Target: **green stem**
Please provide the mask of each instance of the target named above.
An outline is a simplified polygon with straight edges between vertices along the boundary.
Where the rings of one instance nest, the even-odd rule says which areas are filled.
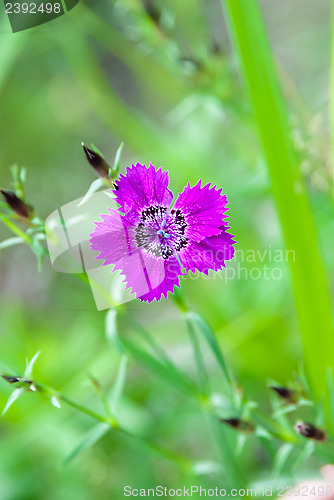
[[[156,453],[165,459],[172,462],[181,468],[187,473],[191,471],[192,465],[192,461],[185,457],[176,453],[157,444],[151,440],[141,436],[132,433],[122,428],[118,430],[125,435],[139,442],[152,451]]]
[[[331,303],[328,284],[317,239],[317,233],[303,180],[295,156],[291,140],[291,132],[285,107],[277,79],[270,47],[260,9],[257,0],[222,0],[226,8],[228,21],[239,57],[242,71],[247,83],[253,108],[272,182],[272,188],[284,236],[287,249],[293,251],[294,255],[289,261],[298,318],[303,344],[305,368],[315,397],[319,400],[325,391],[327,367],[332,365],[334,354],[334,342]]]
[[[118,428],[118,423],[114,418],[110,419],[74,401],[53,388],[49,386],[36,382],[33,384],[37,387],[38,391],[45,394],[45,393],[52,397],[53,396],[59,401],[61,401],[81,412],[87,415],[100,422],[106,423],[114,428]]]
[[[101,401],[105,410],[108,419],[112,418],[112,414],[110,406],[106,396],[100,385],[99,381],[89,374],[89,378],[91,379],[92,383],[97,395]]]
[[[93,418],[94,419],[104,423],[108,423],[111,427],[116,428],[118,428],[118,424],[117,424],[116,420],[111,421],[111,420],[104,416],[99,414],[96,412],[80,404],[61,394],[56,395],[56,396],[59,400],[64,402],[68,405],[85,414]]]
[[[334,164],[334,6],[332,3],[331,24],[331,55],[330,78],[330,117],[332,150],[332,169]],[[332,170],[332,186],[334,191],[334,173]]]
[[[298,441],[296,434],[291,432],[288,428],[284,427],[277,422],[260,411],[256,408],[252,408],[250,412],[252,418],[259,426],[264,428],[272,437],[280,440],[284,442],[292,443],[296,444]]]
[[[26,244],[31,245],[32,241],[31,237],[18,227],[9,219],[4,215],[0,213],[0,218],[9,229],[15,234],[23,239]]]
[[[198,338],[197,338],[195,330],[190,320],[186,317],[186,322],[187,328],[189,335],[193,348],[194,356],[196,363],[200,381],[200,384],[205,393],[208,391],[208,376],[205,365]]]
[[[169,363],[171,362],[167,355],[163,349],[150,334],[132,315],[127,312],[126,317],[127,321],[131,324],[135,331],[137,331],[148,345],[149,345],[158,357],[164,361]]]
[[[63,402],[80,412],[98,421],[108,425],[122,434],[138,441],[162,457],[172,462],[183,469],[189,472],[191,470],[192,462],[187,458],[161,446],[147,438],[134,434],[121,426],[114,416],[107,417],[96,412],[76,402],[49,386],[34,382],[34,384],[38,390],[43,393],[46,393],[50,396],[55,396],[58,400]]]

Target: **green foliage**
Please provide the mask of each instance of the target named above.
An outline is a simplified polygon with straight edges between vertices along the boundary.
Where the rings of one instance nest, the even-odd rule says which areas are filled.
[[[290,264],[297,311],[304,347],[305,365],[312,389],[318,399],[323,395],[326,385],[326,372],[333,362],[334,346],[333,326],[330,295],[327,278],[318,243],[318,237],[308,199],[304,181],[299,169],[291,138],[291,129],[288,123],[286,107],[283,102],[268,40],[257,0],[246,2],[239,0],[225,0],[231,28],[240,58],[241,67],[248,85],[256,119],[268,165],[274,195],[287,248],[292,248],[295,252],[295,259]],[[318,331],[316,349],[314,349],[314,333]],[[332,418],[328,415],[329,425]]]

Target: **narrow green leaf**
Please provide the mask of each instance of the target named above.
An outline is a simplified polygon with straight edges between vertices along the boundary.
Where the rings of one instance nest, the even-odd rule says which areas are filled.
[[[13,165],[10,169],[12,174],[15,194],[19,197],[19,198],[24,199],[24,190],[26,179],[26,171],[25,167],[21,168],[17,165]]]
[[[82,453],[88,450],[94,445],[111,429],[109,425],[104,423],[99,423],[87,432],[81,441],[65,459],[64,461],[64,465],[68,465],[71,462]]]
[[[242,434],[240,433],[237,437],[236,450],[235,452],[237,457],[241,457],[243,452],[246,441],[248,436],[246,434]]]
[[[120,429],[120,432],[148,448],[150,450],[167,460],[170,461],[182,469],[187,473],[189,473],[192,466],[192,462],[187,458],[152,441],[152,440],[144,436],[137,435],[130,432],[123,428],[124,429]]]
[[[114,162],[112,171],[113,170],[117,175],[120,169],[120,165],[121,155],[124,145],[124,142],[121,142],[120,146],[118,148],[116,153]]]
[[[25,185],[26,181],[26,169],[25,167],[21,167],[21,169],[19,173],[19,179],[22,185]]]
[[[112,391],[111,390],[110,402],[112,414],[116,417],[118,412],[123,391],[125,383],[127,368],[128,359],[126,355],[122,355],[119,368],[117,375]]]
[[[20,237],[11,237],[13,238],[9,238],[0,243],[0,250],[3,249],[17,245],[23,243],[25,243],[23,239]]]
[[[4,409],[1,414],[1,417],[5,415],[5,414],[8,410],[19,397],[23,394],[24,390],[23,388],[18,388],[14,390],[8,399]]]
[[[328,405],[325,409],[326,414],[329,415],[330,419],[330,425],[329,429],[333,434],[334,432],[334,387],[333,372],[333,368],[328,366],[327,371],[327,391],[328,397],[326,401],[325,399],[325,405]]]
[[[294,447],[291,443],[284,443],[278,450],[274,458],[273,465],[273,472],[274,474],[279,475],[283,473],[284,469],[285,468],[290,455]]]
[[[235,434],[234,430],[229,429],[217,419],[216,415],[208,414],[207,416],[213,432],[213,438],[222,462],[224,474],[224,481],[228,488],[241,488],[245,483],[244,472],[240,465],[240,461],[236,455],[235,438]]]
[[[192,321],[187,317],[186,320],[187,327],[189,334],[191,342],[193,346],[194,355],[199,375],[200,385],[205,391],[209,392],[209,380],[201,348],[200,343],[197,337]]]
[[[124,346],[120,338],[118,333],[117,322],[117,317],[118,313],[116,308],[112,308],[108,310],[105,319],[105,330],[106,338],[115,349],[120,353],[124,353]]]
[[[271,418],[278,419],[282,416],[287,414],[290,413],[297,411],[298,407],[298,406],[293,404],[291,405],[279,407],[273,414]]]
[[[90,185],[89,189],[79,203],[78,206],[80,206],[87,202],[91,197],[93,194],[100,190],[104,188],[106,188],[106,184],[102,178],[98,178],[93,181]]]
[[[276,454],[276,446],[273,440],[273,436],[263,427],[261,426],[257,426],[255,430],[255,434],[268,454],[271,459],[272,460],[273,460]]]
[[[61,407],[60,403],[57,397],[53,395],[51,398],[51,404],[56,408],[60,409]]]
[[[32,371],[35,363],[39,356],[41,352],[41,351],[38,350],[30,361],[26,360],[26,368],[24,374],[24,378],[28,378],[28,379],[32,377]]]
[[[227,383],[231,386],[231,379],[223,356],[220,347],[214,334],[212,330],[206,321],[198,314],[194,312],[190,311],[185,314],[186,318],[194,324],[200,330],[215,356],[219,366],[222,372]]]
[[[277,439],[291,443],[297,443],[297,438],[296,434],[292,432],[290,428],[289,429],[284,427],[274,420],[270,418],[256,409],[251,410],[251,416],[253,420],[273,437],[277,438]]]
[[[317,447],[315,441],[309,440],[305,442],[305,443],[302,447],[300,452],[298,455],[296,460],[294,461],[293,468],[296,469],[309,457],[314,453]],[[332,456],[333,458],[333,453]]]
[[[145,366],[155,375],[169,383],[173,387],[178,390],[187,395],[195,396],[199,399],[203,399],[203,395],[195,383],[182,372],[174,365],[157,360],[155,356],[137,346],[125,340],[124,345],[129,353],[137,360]]]
[[[104,156],[102,152],[101,152],[92,142],[90,146],[92,150],[104,159]]]

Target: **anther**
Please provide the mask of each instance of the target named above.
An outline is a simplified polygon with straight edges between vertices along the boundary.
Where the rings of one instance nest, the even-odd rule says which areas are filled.
[[[170,238],[170,234],[166,232],[162,229],[161,229],[157,231],[157,234],[165,238]]]

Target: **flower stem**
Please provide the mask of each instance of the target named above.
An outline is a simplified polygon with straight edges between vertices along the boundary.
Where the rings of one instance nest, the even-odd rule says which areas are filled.
[[[291,139],[291,132],[285,104],[277,77],[270,46],[258,0],[222,0],[227,13],[227,19],[239,58],[240,66],[247,85],[271,179],[273,195],[276,203],[286,247],[293,255],[289,262],[296,308],[303,345],[305,367],[312,392],[319,402],[326,390],[326,374],[328,366],[333,366],[334,343],[331,301],[327,277],[318,242],[318,236],[304,181],[301,174]],[[331,425],[329,412],[327,410],[327,422]],[[325,404],[329,398],[325,394]]]
[[[152,349],[159,358],[165,361],[171,362],[167,355],[163,349],[150,334],[131,314],[127,313],[126,317],[128,321],[132,326],[141,336],[144,340]]]
[[[38,392],[45,393],[52,397],[52,396],[56,397],[58,401],[61,401],[82,413],[98,421],[109,425],[111,429],[113,429],[130,438],[139,441],[147,447],[164,458],[172,462],[183,469],[187,471],[191,470],[192,462],[187,458],[178,454],[173,451],[163,447],[147,438],[133,433],[120,425],[120,424],[114,416],[104,416],[74,401],[53,388],[49,386],[34,382]]]
[[[61,394],[58,394],[57,398],[61,401],[62,401],[68,405],[89,416],[98,421],[109,424],[110,426],[114,428],[118,428],[118,426],[117,422],[114,418],[110,419],[80,404]]]
[[[30,245],[32,244],[32,238],[17,226],[9,219],[4,215],[0,213],[0,218],[9,229],[15,234],[23,239],[26,244]]]
[[[189,335],[193,348],[194,356],[196,363],[202,389],[206,392],[208,388],[208,376],[198,338],[197,338],[195,330],[190,320],[186,317],[186,324]]]
[[[99,421],[107,424],[114,428],[118,428],[118,424],[115,417],[109,418],[98,413],[74,401],[66,396],[60,392],[49,386],[36,382],[35,385],[39,392],[48,394],[50,397],[54,396],[57,400],[61,401],[92,418]]]

